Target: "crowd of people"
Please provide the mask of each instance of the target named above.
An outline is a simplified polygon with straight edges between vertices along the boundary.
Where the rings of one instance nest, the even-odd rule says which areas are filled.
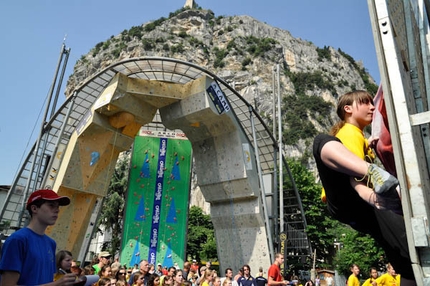
[[[396,272],[390,262],[386,266],[386,272],[380,274],[376,268],[372,267],[369,272],[369,279],[365,280],[363,284],[360,284],[359,276],[360,272],[360,268],[357,264],[353,264],[350,269],[351,270],[351,274],[346,282],[346,286],[401,286],[401,275]]]
[[[112,262],[112,257],[109,253],[104,251],[100,252],[90,264],[82,268],[76,265],[69,251],[62,250],[56,254],[56,262],[57,272],[55,275],[54,281],[60,280],[62,276],[68,273],[72,273],[78,276],[87,276],[86,283],[81,285],[102,286],[212,286],[257,286],[297,285],[297,280],[290,283],[282,277],[280,270],[280,266],[284,259],[282,254],[278,253],[274,263],[269,267],[267,280],[264,275],[262,266],[255,278],[251,274],[251,269],[249,265],[243,265],[234,277],[232,268],[225,268],[224,277],[220,277],[217,271],[211,268],[210,262],[200,266],[195,259],[191,262],[185,261],[182,268],[177,265],[168,267],[164,266],[160,263],[156,265],[150,264],[147,260],[143,260],[138,264],[133,267],[128,267],[120,263],[118,256]]]

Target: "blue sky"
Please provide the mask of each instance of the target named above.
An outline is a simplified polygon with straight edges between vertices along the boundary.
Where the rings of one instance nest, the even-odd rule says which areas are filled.
[[[52,1],[42,0],[34,1],[12,0],[2,0],[0,4],[0,35],[2,39],[0,46],[0,81],[1,87],[0,96],[3,108],[0,114],[0,185],[11,184],[25,157],[36,140],[41,124],[39,120],[44,111],[44,103],[54,76],[61,46],[66,35],[66,44],[71,50],[63,88],[77,60],[97,44],[124,30],[161,17],[168,17],[169,13],[181,8],[185,4],[185,0],[125,0],[121,1],[103,0],[90,0]],[[319,47],[330,46],[341,49],[355,59],[363,61],[365,67],[376,81],[379,82],[379,72],[367,5],[367,1],[357,0],[263,0],[198,0],[198,4],[205,9],[210,9],[218,16],[248,15],[273,26],[290,31],[294,37],[310,41]],[[59,97],[64,98],[63,91]]]

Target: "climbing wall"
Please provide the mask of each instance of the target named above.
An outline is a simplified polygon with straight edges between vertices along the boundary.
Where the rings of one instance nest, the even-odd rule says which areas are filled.
[[[191,143],[196,164],[195,170],[198,178],[198,183],[206,200],[211,203],[211,216],[215,229],[221,267],[230,267],[237,269],[246,263],[254,269],[271,263],[270,259],[267,235],[263,218],[260,189],[254,151],[237,118],[219,88],[210,77],[203,76],[183,84],[134,78],[130,78],[118,73],[113,78],[76,129],[68,145],[53,188],[61,195],[69,195],[72,200],[71,206],[64,208],[55,226],[50,230],[50,234],[55,238],[60,249],[69,249],[77,253],[85,235],[86,227],[96,200],[106,195],[111,176],[119,153],[130,148],[140,127],[151,122],[158,109],[164,125],[170,130],[181,129]],[[133,204],[145,211],[150,208],[151,203],[142,201],[138,194],[133,191],[127,195],[134,198]],[[133,243],[127,255],[128,260],[141,251],[135,249],[139,244]],[[153,224],[142,228],[134,237],[153,231]],[[145,182],[144,163],[138,173],[142,172],[141,182]],[[125,229],[136,226],[127,222]],[[170,254],[163,253],[160,257],[166,257]],[[132,208],[129,202],[127,207]]]
[[[125,213],[125,227],[123,232],[121,252],[121,262],[130,266],[137,264],[144,258],[152,264],[160,263],[165,266],[183,265],[185,254],[190,183],[192,156],[191,145],[183,133],[149,131],[145,131],[135,138],[131,163]]]

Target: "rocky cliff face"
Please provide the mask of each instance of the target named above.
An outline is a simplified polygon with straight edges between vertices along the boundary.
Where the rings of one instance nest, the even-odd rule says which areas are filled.
[[[74,74],[69,78],[66,91],[67,96],[89,77],[113,63],[128,58],[147,56],[156,56],[174,58],[194,63],[214,72],[229,83],[246,99],[255,106],[270,127],[272,120],[272,109],[271,105],[273,96],[272,79],[274,66],[279,64],[281,93],[283,100],[282,112],[284,128],[285,156],[299,158],[312,166],[312,159],[309,155],[309,148],[313,137],[317,132],[326,131],[335,120],[334,106],[338,96],[353,89],[367,89],[373,94],[376,90],[376,85],[366,72],[362,65],[340,50],[335,50],[330,47],[318,48],[310,42],[295,38],[287,31],[268,25],[248,16],[215,16],[210,10],[194,9],[182,9],[170,14],[168,18],[162,18],[124,31],[120,34],[96,45],[88,54],[81,57],[74,67]]]

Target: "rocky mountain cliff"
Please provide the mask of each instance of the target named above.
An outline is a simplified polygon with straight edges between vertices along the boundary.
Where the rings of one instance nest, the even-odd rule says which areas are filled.
[[[69,96],[76,87],[97,72],[115,62],[129,58],[145,56],[154,56],[174,58],[194,63],[212,71],[229,83],[246,99],[256,107],[270,127],[272,120],[272,109],[271,105],[273,96],[272,79],[274,67],[279,63],[280,69],[280,81],[282,101],[282,113],[284,128],[283,137],[286,156],[300,159],[312,168],[313,162],[309,150],[314,135],[329,128],[336,119],[334,108],[337,96],[353,89],[365,89],[374,94],[377,87],[362,65],[343,51],[327,47],[320,48],[307,41],[295,38],[287,31],[268,25],[248,16],[215,16],[212,11],[199,8],[195,9],[184,8],[170,14],[168,18],[162,18],[129,29],[103,42],[98,43],[88,54],[82,56],[76,64],[67,84],[66,95]]]

